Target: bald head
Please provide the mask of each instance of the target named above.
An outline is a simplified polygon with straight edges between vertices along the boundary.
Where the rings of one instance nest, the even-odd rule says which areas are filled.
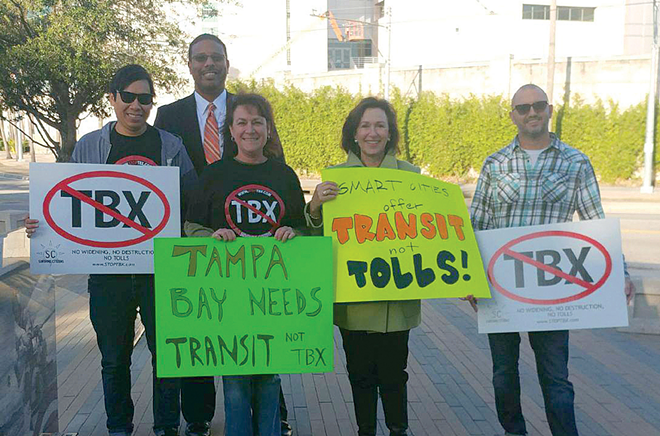
[[[520,87],[514,94],[512,98],[512,107],[515,107],[516,104],[518,104],[518,97],[524,92],[529,90],[533,90],[537,91],[543,95],[546,101],[548,100],[548,99],[547,95],[543,89],[537,85],[533,84],[529,83],[531,84],[526,84]]]

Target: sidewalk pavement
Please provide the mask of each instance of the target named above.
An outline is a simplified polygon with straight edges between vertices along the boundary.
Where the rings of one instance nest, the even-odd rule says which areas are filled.
[[[0,160],[0,178],[10,179],[27,180],[29,175],[30,156],[29,153],[23,161],[17,161],[13,159],[7,159],[3,156]],[[55,162],[54,154],[50,153],[48,154],[36,154],[36,162],[51,163]]]

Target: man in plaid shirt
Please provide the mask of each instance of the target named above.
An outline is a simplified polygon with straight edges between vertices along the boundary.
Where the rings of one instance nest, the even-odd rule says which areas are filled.
[[[548,130],[553,108],[544,91],[536,85],[529,84],[521,87],[513,96],[510,116],[519,131],[511,144],[486,158],[477,185],[471,207],[471,221],[475,230],[482,230],[570,222],[576,211],[581,219],[604,219],[599,189],[592,165],[586,155],[562,142]],[[553,436],[578,436],[574,411],[574,392],[572,384],[568,379],[568,331],[529,332],[529,340],[536,357],[538,377],[542,389],[548,422]],[[493,364],[493,380],[498,418],[507,435],[527,435],[520,399],[520,384],[518,368],[520,333],[488,334]],[[626,271],[625,291],[629,302],[634,294],[634,287]],[[468,299],[477,311],[476,300],[468,295]]]

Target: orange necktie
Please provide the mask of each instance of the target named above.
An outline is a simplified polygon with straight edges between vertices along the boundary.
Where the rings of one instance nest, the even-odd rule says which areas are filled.
[[[220,152],[219,139],[218,124],[214,114],[215,106],[213,103],[209,103],[208,109],[208,113],[205,125],[204,134],[204,140],[203,144],[206,160],[209,165],[221,158]]]

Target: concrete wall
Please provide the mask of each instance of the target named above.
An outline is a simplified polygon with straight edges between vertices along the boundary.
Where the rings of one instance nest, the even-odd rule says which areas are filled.
[[[38,436],[42,433],[58,432],[57,372],[56,353],[54,280],[52,276],[32,276],[29,272],[29,263],[21,262],[16,268],[0,276],[0,368],[0,434],[4,436]]]
[[[650,62],[648,55],[611,58],[588,58],[558,59],[555,69],[555,83],[554,102],[561,102],[567,90],[570,99],[576,94],[580,95],[590,103],[598,98],[604,101],[611,99],[625,107],[645,101],[648,86]],[[422,79],[422,89],[440,94],[445,93],[455,98],[462,98],[470,95],[499,94],[510,96],[517,88],[526,83],[536,83],[545,88],[546,76],[546,62],[536,59],[513,59],[508,55],[485,62],[458,63],[435,66],[423,66]],[[384,65],[374,65],[367,68],[317,74],[279,75],[275,81],[280,85],[291,84],[309,92],[321,86],[341,86],[354,93],[371,94],[383,94]],[[418,66],[406,68],[392,68],[390,83],[414,97],[416,93]]]

